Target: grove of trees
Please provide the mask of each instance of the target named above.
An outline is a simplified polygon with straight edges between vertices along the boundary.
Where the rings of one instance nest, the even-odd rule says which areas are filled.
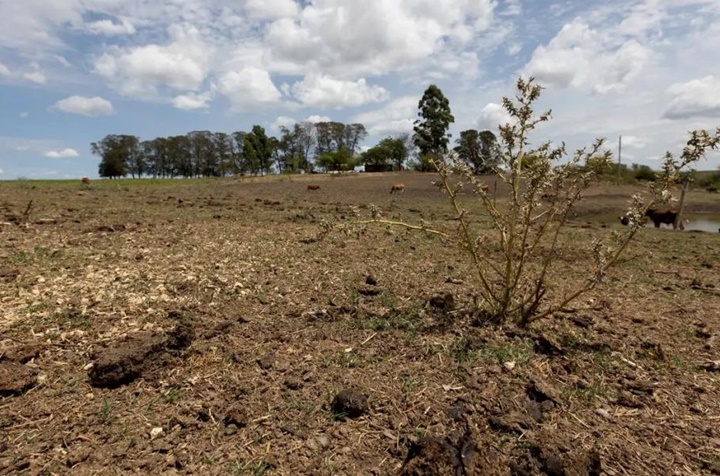
[[[280,127],[279,137],[270,136],[261,125],[254,125],[249,132],[241,131],[231,133],[203,131],[194,131],[181,135],[144,140],[132,135],[108,135],[98,142],[91,143],[91,153],[100,157],[99,175],[106,178],[133,177],[185,178],[194,177],[220,177],[232,175],[311,172],[316,170],[335,171],[351,170],[358,165],[364,165],[367,171],[401,170],[407,166],[421,172],[435,172],[432,160],[441,160],[449,151],[451,135],[448,131],[450,126],[455,120],[448,100],[438,86],[430,84],[418,103],[418,119],[414,122],[413,135],[407,133],[383,138],[374,146],[360,153],[362,144],[368,135],[365,125],[358,123],[347,124],[330,121],[312,123],[308,121]],[[498,137],[490,130],[467,129],[460,132],[451,150],[477,174],[492,174],[501,164]],[[637,180],[652,180],[655,174],[646,166],[634,166],[632,173]],[[597,171],[602,175],[613,175],[612,164],[608,170]],[[596,167],[589,162],[584,167]],[[628,171],[623,164],[623,175]]]
[[[364,163],[381,164],[400,168],[408,156],[408,140],[406,135],[385,138],[370,154],[360,154],[360,148],[368,134],[363,124],[346,124],[328,121],[315,123],[305,122],[297,123],[290,127],[281,126],[279,137],[269,136],[263,127],[255,124],[249,132],[241,131],[231,133],[203,131],[195,131],[182,135],[162,137],[144,141],[133,135],[108,135],[101,140],[91,144],[91,152],[100,158],[99,173],[100,177],[115,178],[130,176],[134,178],[147,176],[159,178],[190,177],[218,177],[243,174],[262,175],[274,172],[310,172],[318,168],[326,170],[349,170]]]

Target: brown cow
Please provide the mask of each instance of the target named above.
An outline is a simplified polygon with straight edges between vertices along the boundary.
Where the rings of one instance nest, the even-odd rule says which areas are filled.
[[[400,183],[392,185],[390,193],[399,192],[404,193],[405,189],[405,185]]]
[[[319,190],[320,188],[320,186],[318,185],[307,185],[307,190]]]
[[[90,185],[90,179],[87,177],[82,177],[81,181],[83,185],[88,186]]]

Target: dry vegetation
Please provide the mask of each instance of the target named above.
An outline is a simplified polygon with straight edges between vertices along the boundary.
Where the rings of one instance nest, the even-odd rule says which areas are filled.
[[[0,236],[0,474],[101,474],[412,475],[599,475],[720,474],[720,356],[716,334],[720,328],[720,234],[644,229],[603,284],[575,306],[521,332],[511,327],[475,326],[465,311],[473,301],[469,263],[461,251],[446,247],[440,238],[406,230],[372,227],[358,235],[333,234],[317,241],[322,220],[347,220],[375,204],[387,219],[417,222],[423,218],[448,231],[457,226],[442,194],[431,183],[434,175],[406,173],[210,181],[112,182],[31,186],[3,183],[0,192]],[[618,225],[634,187],[593,186],[575,208],[570,227],[563,233],[554,282],[571,287],[592,263],[581,243]],[[720,213],[720,196],[698,191],[688,194],[688,211]],[[404,194],[388,194],[395,183],[405,184]]]

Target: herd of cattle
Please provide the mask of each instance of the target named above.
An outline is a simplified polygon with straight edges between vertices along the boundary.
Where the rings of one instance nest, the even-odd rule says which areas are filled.
[[[671,210],[659,210],[650,208],[646,211],[645,216],[649,218],[654,224],[655,228],[659,228],[663,224],[672,225],[674,229],[680,228],[681,230],[685,229],[683,223],[676,220],[678,212]],[[390,195],[396,192],[401,193],[405,193],[405,185],[402,183],[396,183],[391,186]],[[316,184],[307,184],[307,191],[316,191],[321,189],[320,185]],[[629,225],[629,219],[626,215],[619,218],[621,224],[626,226]],[[91,184],[88,177],[83,177],[81,181],[83,185],[87,187]],[[482,185],[481,190],[486,193],[490,190],[487,185]],[[547,198],[545,195],[543,199]]]

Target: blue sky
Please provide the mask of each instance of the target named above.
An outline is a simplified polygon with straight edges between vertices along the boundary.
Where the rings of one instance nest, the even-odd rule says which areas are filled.
[[[499,105],[503,96],[512,94],[516,77],[533,75],[546,89],[539,106],[552,109],[554,120],[538,130],[537,139],[564,140],[570,149],[590,144],[594,137],[605,136],[614,150],[618,135],[623,135],[623,161],[655,165],[666,150],[679,153],[690,129],[720,127],[720,64],[715,59],[720,48],[720,3],[716,0],[534,1],[510,0],[27,0],[0,2],[0,179],[96,177],[98,159],[90,154],[89,144],[111,133],[134,134],[144,139],[199,130],[233,132],[261,124],[271,134],[277,134],[279,125],[305,120],[363,122],[371,134],[363,145],[370,146],[387,135],[411,131],[419,99],[430,82],[439,85],[448,98],[456,120],[451,129],[454,135],[467,128],[494,128],[506,119]],[[718,168],[720,157],[714,153],[699,168]]]

